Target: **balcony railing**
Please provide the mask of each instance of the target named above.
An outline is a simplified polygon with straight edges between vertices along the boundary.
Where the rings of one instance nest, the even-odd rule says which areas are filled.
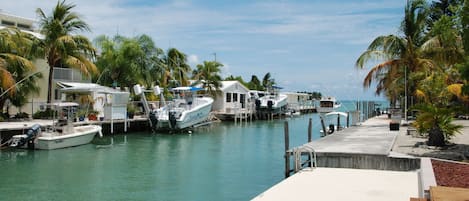
[[[81,72],[79,70],[71,68],[68,68],[54,67],[54,77],[53,75],[54,80],[63,81],[83,82],[87,83],[91,82],[91,79],[89,77],[85,76],[83,76]]]

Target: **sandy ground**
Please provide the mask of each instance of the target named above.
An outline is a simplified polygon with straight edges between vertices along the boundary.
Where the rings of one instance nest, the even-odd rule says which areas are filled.
[[[425,143],[428,137],[421,137],[417,134],[413,135],[407,135],[407,131],[409,127],[405,126],[401,126],[397,137],[392,150],[394,152],[402,153],[417,156],[431,157],[445,159],[463,161],[469,162],[469,120],[455,120],[454,123],[457,124],[462,125],[461,133],[455,135],[450,141],[449,146],[441,148],[427,146]]]

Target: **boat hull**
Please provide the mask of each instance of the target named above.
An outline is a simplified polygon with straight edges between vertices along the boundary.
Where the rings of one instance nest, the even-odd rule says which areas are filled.
[[[47,150],[64,148],[69,147],[77,146],[90,143],[93,139],[96,134],[101,132],[102,127],[95,125],[88,125],[86,126],[78,126],[74,128],[75,132],[68,134],[59,135],[55,132],[44,132],[37,138],[37,142],[34,147],[36,149],[42,149]]]
[[[263,112],[277,113],[284,112],[287,108],[287,96],[282,94],[281,94],[276,97],[270,97],[266,96],[259,98],[260,104],[257,109],[258,111]],[[271,107],[269,107],[269,101],[273,101],[271,102],[273,103]]]
[[[212,107],[213,99],[204,96],[203,104],[198,105],[188,110],[184,110],[181,114],[176,120],[174,127],[170,124],[168,112],[167,110],[163,110],[158,116],[158,121],[156,126],[157,130],[181,130],[186,129],[192,127],[197,124],[201,123],[208,120],[210,113]]]

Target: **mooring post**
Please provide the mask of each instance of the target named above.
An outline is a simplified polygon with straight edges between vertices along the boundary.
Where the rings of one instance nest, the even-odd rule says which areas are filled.
[[[351,126],[349,125],[350,123],[350,112],[347,112],[347,116],[346,123],[347,128]]]
[[[321,135],[321,137],[327,136],[325,135],[327,134],[326,131],[327,133],[323,118],[321,117],[323,116],[320,116],[321,126],[322,124],[323,133]]]
[[[285,147],[285,178],[289,177],[290,175],[290,153],[288,153],[289,147],[289,134],[288,121],[285,121],[284,125],[284,129]]]
[[[340,114],[337,114],[337,131],[341,130],[340,129]]]
[[[308,131],[308,142],[312,142],[312,118],[309,118]]]

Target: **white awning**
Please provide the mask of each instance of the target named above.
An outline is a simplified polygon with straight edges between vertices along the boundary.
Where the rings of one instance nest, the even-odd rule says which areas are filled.
[[[74,92],[78,93],[82,92],[90,92],[105,93],[109,94],[116,93],[128,93],[130,92],[125,92],[108,87],[93,83],[88,83],[68,82],[57,82],[58,86],[62,87],[63,88],[59,91],[66,92]]]

